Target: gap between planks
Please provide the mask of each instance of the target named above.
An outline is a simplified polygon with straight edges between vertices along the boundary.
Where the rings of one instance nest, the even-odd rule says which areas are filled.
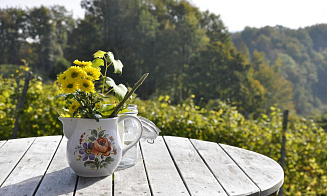
[[[34,139],[32,138],[29,139],[33,139],[29,145],[27,147],[21,156],[16,162],[14,166],[12,167],[10,171],[5,178],[1,181],[1,178],[0,181],[0,186],[1,188],[4,183],[8,178],[14,170],[21,160],[25,155],[30,148],[32,144],[33,144],[36,139],[36,136]],[[9,143],[10,140],[9,140],[7,141],[5,142],[8,143]],[[2,147],[4,144],[1,146]]]
[[[185,179],[184,179],[182,174],[178,166],[177,165],[177,164],[167,144],[165,137],[162,137],[166,147],[173,162],[175,166],[175,167],[177,170],[179,174],[179,175],[183,182],[185,187],[186,187],[186,188],[188,192],[190,196],[191,194],[191,193],[186,183]]]
[[[44,178],[48,171],[50,166],[52,163],[55,156],[58,151],[59,148],[63,141],[63,135],[58,143],[57,147],[54,153],[53,152],[53,156],[52,156],[50,161],[44,173],[43,174],[43,175],[40,180],[35,190],[34,191],[33,195],[35,195],[37,192]]]
[[[144,166],[146,176],[150,192],[151,196],[153,196],[153,193],[152,188],[150,183],[147,169],[145,164],[143,152],[141,142],[139,142],[139,145],[141,153],[142,162]]]
[[[0,149],[7,141],[8,140],[3,140],[1,141],[0,142]]]
[[[9,176],[2,185],[1,191],[0,189],[1,194],[15,195],[19,195],[23,193],[27,195],[33,195],[33,194],[45,172],[50,163],[50,159],[53,157],[54,153],[58,146],[59,142],[62,138],[61,134],[60,136],[38,137],[35,139],[20,161],[16,166]]]
[[[257,187],[260,191],[259,194],[260,196],[262,195],[262,191],[261,189],[255,181],[254,183],[254,181],[245,171],[235,160],[232,156],[228,154],[226,150],[219,144],[218,144],[220,147],[232,160],[243,172]]]
[[[168,136],[165,136],[164,138],[172,157],[176,163],[176,167],[178,167],[181,176],[185,182],[189,190],[191,195],[222,195],[226,196],[228,195],[221,185],[216,179],[212,173],[203,161],[196,150],[193,146],[188,138]]]
[[[200,157],[211,173],[215,178],[223,189],[228,196],[229,194],[221,183],[216,176],[210,167],[202,156],[199,152],[198,150],[194,145],[192,141],[188,138],[189,142],[191,143],[193,147],[196,151]]]
[[[142,151],[144,163],[145,167],[147,171],[148,181],[151,187],[152,193],[155,196],[169,196],[184,195],[182,196],[190,195],[181,177],[176,168],[167,148],[162,136],[158,136],[155,142],[156,144],[152,146],[152,145],[145,142],[141,142]]]

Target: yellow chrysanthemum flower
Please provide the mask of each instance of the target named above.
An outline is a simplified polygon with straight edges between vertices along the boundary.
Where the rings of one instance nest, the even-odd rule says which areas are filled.
[[[75,59],[73,63],[76,65],[80,65],[81,63],[81,61],[80,61],[76,59],[76,61]]]
[[[64,84],[67,80],[66,81],[67,77],[66,74],[65,73],[65,72],[61,74],[57,77],[57,81],[61,84]]]
[[[91,67],[92,66],[87,66],[89,67],[86,67],[83,69],[86,73],[87,74],[87,78],[93,81],[95,80],[99,80],[99,77],[101,74],[99,70],[99,69]]]
[[[83,78],[85,79],[80,80],[79,85],[80,83],[79,89],[80,87],[81,91],[87,92],[88,93],[93,92],[94,88],[94,83],[90,80]]]
[[[92,62],[90,61],[84,62],[86,61],[80,61],[76,59],[73,63],[76,65],[77,65],[83,68],[86,67],[88,67],[92,65]]]
[[[74,93],[77,89],[78,91],[79,85],[79,84],[72,81],[67,81],[63,83],[61,87],[62,92],[65,93]]]
[[[79,102],[75,101],[70,105],[69,110],[70,113],[74,113],[79,107],[80,106]]]
[[[66,72],[67,80],[73,82],[79,82],[81,79],[86,77],[86,74],[81,67],[73,66],[71,66]]]

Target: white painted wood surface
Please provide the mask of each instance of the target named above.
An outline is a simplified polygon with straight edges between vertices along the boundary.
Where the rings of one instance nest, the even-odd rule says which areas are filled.
[[[4,144],[8,141],[0,141],[0,149]]]
[[[63,137],[58,148],[54,157],[41,183],[36,193],[36,196],[54,196],[73,195],[76,183],[77,177],[72,169],[70,168],[66,159],[66,154],[67,138]]]
[[[1,141],[0,146],[0,195],[44,195],[48,196],[63,195],[113,195],[117,196],[131,195],[135,196],[152,195],[156,196],[201,195],[228,195],[232,196],[241,195],[259,195],[266,196],[279,190],[283,182],[284,174],[278,163],[267,157],[250,151],[226,145],[184,138],[167,136],[156,138],[154,145],[146,142],[140,142],[141,151],[140,158],[135,166],[131,168],[115,172],[113,176],[97,178],[85,178],[76,176],[67,163],[65,154],[67,139],[60,136],[46,136],[48,137],[29,138]]]
[[[139,159],[133,167],[118,171],[117,170],[114,174],[114,195],[117,196],[149,196],[151,195],[149,185],[148,183],[146,174],[143,163],[143,159],[142,155],[140,151],[140,147],[138,146]]]
[[[275,161],[268,157],[254,152],[239,148],[223,144],[219,144],[232,158],[239,166],[258,186],[261,190],[261,195],[269,195],[279,190],[284,181],[284,174],[283,170],[279,164]]]
[[[2,185],[0,191],[1,196],[26,195],[33,195],[49,164],[57,148],[62,136],[50,136],[46,137],[39,137],[35,139],[35,140],[26,153],[9,176]]]
[[[75,196],[76,195],[94,196],[101,195],[112,196],[112,175],[105,177],[90,178],[84,177],[79,177]]]
[[[180,176],[176,167],[172,160],[167,148],[161,136],[156,139],[154,144],[150,144],[145,142],[141,142],[141,147],[144,158],[145,168],[146,169],[151,189],[154,196],[160,195],[161,196],[170,196],[189,195],[189,194]]]
[[[208,166],[229,195],[233,196],[242,195],[259,195],[260,190],[246,175],[235,163],[223,150],[217,143],[203,141],[191,139],[191,141]]]
[[[224,190],[211,172],[207,167],[199,155],[190,142],[188,138],[166,136],[165,135],[164,139],[180,172],[183,179],[192,196],[202,196],[215,195],[219,196],[221,195],[228,196]]]
[[[24,138],[22,139],[18,139],[8,140],[0,149],[0,187],[19,161],[23,156],[35,139],[36,138]]]

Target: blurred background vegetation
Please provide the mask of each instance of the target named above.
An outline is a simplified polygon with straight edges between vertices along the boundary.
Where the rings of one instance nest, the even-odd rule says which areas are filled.
[[[137,92],[138,99],[133,102],[139,106],[140,115],[150,119],[162,130],[163,135],[173,135],[200,139],[229,144],[262,153],[279,162],[282,142],[282,110],[290,110],[289,124],[286,134],[286,158],[284,195],[326,195],[327,185],[327,116],[325,112],[327,104],[327,23],[294,30],[280,26],[259,28],[245,28],[242,32],[230,33],[219,16],[209,12],[202,12],[187,1],[165,0],[82,0],[81,5],[86,11],[85,18],[75,20],[65,8],[60,6],[44,7],[36,7],[28,9],[14,8],[0,9],[0,140],[11,138],[17,117],[19,123],[18,137],[62,134],[62,128],[55,108],[61,103],[54,97],[60,93],[54,81],[59,73],[71,65],[74,60],[92,60],[92,54],[98,50],[112,51],[117,59],[121,59],[124,67],[122,76],[112,76],[117,82],[132,86],[146,71],[151,74]],[[23,107],[17,111],[18,102],[24,91],[24,82],[29,73],[32,73]],[[30,66],[22,66],[21,59],[26,59]]]

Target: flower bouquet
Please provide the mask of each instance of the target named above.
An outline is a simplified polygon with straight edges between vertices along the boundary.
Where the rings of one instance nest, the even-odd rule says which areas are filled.
[[[137,88],[141,85],[148,75],[148,73],[143,75],[130,91],[122,84],[116,85],[115,81],[111,78],[106,76],[109,67],[113,65],[115,74],[122,74],[123,65],[120,60],[115,60],[112,52],[99,51],[94,54],[94,61],[83,61],[75,60],[72,66],[58,76],[57,81],[60,86],[62,93],[57,97],[64,97],[66,102],[66,107],[57,109],[62,116],[68,117],[89,118],[98,120],[101,118],[111,118],[116,117],[119,112],[126,108],[124,105],[126,101],[130,98]],[[116,103],[110,104],[105,104],[103,101],[111,91],[113,92],[120,102],[118,105]],[[101,93],[96,91],[95,88],[96,84],[101,87]],[[101,73],[101,67],[105,67],[104,74]]]
[[[123,66],[120,60],[115,60],[114,56],[111,52],[97,51],[94,55],[94,60],[90,62],[75,60],[74,65],[58,76],[57,81],[60,86],[62,93],[58,97],[64,98],[66,104],[61,110],[59,119],[63,124],[64,135],[68,139],[67,144],[67,159],[70,166],[78,176],[91,177],[106,176],[111,174],[118,166],[125,152],[136,144],[139,140],[142,134],[142,126],[141,122],[137,117],[125,115],[117,117],[119,112],[126,108],[125,103],[149,75],[145,73],[130,91],[122,84],[117,85],[113,79],[107,76],[108,67],[113,66],[115,74],[122,74],[122,70]],[[127,119],[135,120],[138,125],[136,131],[138,134],[134,140],[129,144],[125,146],[118,131],[118,124]],[[109,93],[114,93],[119,100],[119,104],[105,104],[104,99],[108,97]],[[101,72],[101,67],[104,67],[104,73]],[[98,92],[95,87],[99,88]]]

